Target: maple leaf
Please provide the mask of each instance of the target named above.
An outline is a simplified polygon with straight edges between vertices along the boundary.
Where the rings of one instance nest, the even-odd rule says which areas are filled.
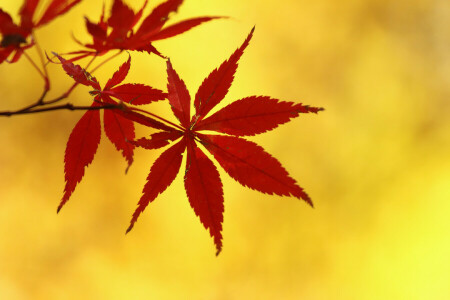
[[[280,162],[256,144],[243,138],[271,130],[303,113],[316,113],[324,109],[290,102],[285,102],[265,96],[251,96],[234,102],[207,118],[208,113],[224,99],[232,83],[240,58],[253,36],[254,27],[244,42],[234,53],[205,79],[197,91],[194,102],[195,113],[192,117],[190,112],[191,100],[189,93],[183,81],[173,68],[169,59],[167,63],[168,85],[168,99],[173,113],[181,125],[174,124],[173,129],[152,134],[150,139],[140,138],[132,144],[148,149],[158,149],[176,141],[169,149],[165,150],[152,166],[136,210],[133,214],[127,233],[131,230],[140,215],[150,203],[172,183],[181,168],[182,158],[186,150],[186,169],[184,177],[185,189],[191,206],[203,225],[207,229],[214,240],[217,256],[222,248],[222,228],[224,205],[222,182],[215,165],[198,145],[201,145],[212,154],[222,168],[234,179],[242,185],[264,193],[295,197],[303,200],[312,206],[312,202],[310,198],[282,166]],[[200,133],[204,130],[215,131],[225,135]]]
[[[36,9],[39,3],[39,0],[25,0],[19,12],[20,18],[20,25],[16,25],[9,14],[0,9],[0,34],[3,36],[0,44],[0,63],[4,62],[12,55],[12,59],[8,62],[13,63],[18,61],[23,53],[23,51],[33,46],[35,42],[31,41],[27,41],[33,30],[48,23],[58,16],[65,13],[82,0],[54,0],[48,5],[40,19],[35,22],[33,20]]]
[[[90,93],[95,98],[91,107],[100,107],[106,105],[121,105],[113,97],[121,102],[136,105],[146,104],[167,98],[167,94],[159,90],[143,84],[121,84],[129,72],[131,64],[131,57],[123,64],[119,68],[108,81],[103,89],[95,78],[84,69],[54,53],[61,63],[64,69],[77,83],[94,88]],[[77,123],[70,136],[66,147],[65,162],[65,179],[66,183],[62,200],[58,208],[58,212],[67,201],[84,175],[84,169],[92,162],[100,140],[100,133],[101,123],[99,110],[88,110]],[[108,138],[127,161],[129,166],[133,163],[134,144],[127,142],[135,139],[135,133],[134,122],[138,122],[147,126],[163,130],[170,130],[170,128],[154,120],[137,114],[125,106],[121,106],[121,109],[104,109],[103,114],[104,131]]]
[[[139,27],[135,30],[134,28],[141,19],[148,0],[145,1],[141,9],[136,13],[121,0],[114,0],[109,18],[105,19],[104,7],[99,21],[96,23],[91,22],[87,17],[85,19],[87,31],[92,36],[93,42],[89,44],[78,43],[91,50],[73,52],[70,54],[79,54],[73,60],[79,59],[91,55],[102,55],[113,49],[144,51],[163,56],[151,43],[155,41],[166,39],[183,33],[205,22],[218,18],[220,17],[198,17],[182,21],[165,27],[166,22],[170,19],[170,14],[177,11],[183,0],[169,0],[164,2],[155,8],[149,15],[144,18]]]

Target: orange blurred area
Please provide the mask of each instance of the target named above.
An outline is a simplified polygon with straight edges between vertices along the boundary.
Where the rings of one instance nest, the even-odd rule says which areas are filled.
[[[255,24],[255,35],[242,58],[232,87],[224,104],[249,95],[264,95],[326,108],[326,112],[302,116],[271,132],[252,138],[277,158],[314,200],[315,210],[295,198],[265,195],[242,187],[221,170],[225,194],[224,249],[217,258],[212,240],[189,205],[183,185],[183,174],[145,211],[130,234],[124,235],[152,164],[161,151],[136,150],[134,165],[125,176],[126,163],[104,135],[96,156],[69,202],[57,216],[56,211],[64,187],[63,156],[68,136],[82,113],[66,111],[0,118],[0,299],[378,299],[450,299],[450,117],[450,2],[446,0],[423,1],[349,0],[224,1],[186,0],[171,22],[197,16],[216,15],[233,17],[207,23],[180,36],[153,44],[163,53],[168,55],[193,96],[204,78],[240,45]],[[103,1],[85,1],[36,33],[43,50],[62,53],[81,49],[72,41],[71,34],[83,41],[90,41],[85,31],[83,15],[98,21]],[[35,101],[42,92],[43,82],[27,60],[21,59],[16,65],[0,64],[0,111],[17,109]],[[132,67],[126,82],[144,83],[162,89],[166,86],[165,61],[154,55],[132,53]],[[58,65],[49,65],[53,97],[61,94],[73,83]],[[94,74],[102,85],[128,56],[124,53]],[[68,100],[84,106],[92,101],[88,87],[78,87]],[[21,1],[2,0],[0,6],[17,20]],[[147,107],[172,119],[165,102]],[[144,2],[127,0],[136,10]],[[138,137],[151,133],[140,127]],[[148,11],[162,1],[150,1]],[[27,51],[38,62],[34,48]],[[108,10],[112,1],[105,1]]]

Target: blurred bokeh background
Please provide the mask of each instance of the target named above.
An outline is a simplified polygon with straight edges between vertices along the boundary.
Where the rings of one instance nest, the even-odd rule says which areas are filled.
[[[65,111],[0,119],[0,299],[450,299],[450,2],[446,0],[342,0],[230,1],[186,0],[171,22],[194,16],[221,15],[234,18],[211,22],[173,39],[154,44],[170,58],[193,95],[204,78],[239,46],[256,23],[256,33],[242,59],[227,101],[251,95],[269,95],[276,98],[325,107],[326,111],[316,115],[305,115],[271,132],[252,138],[280,160],[290,173],[313,198],[315,209],[296,199],[265,195],[242,187],[222,172],[225,194],[224,251],[216,258],[213,242],[190,207],[185,194],[181,174],[170,188],[148,207],[130,234],[124,234],[141,193],[149,168],[159,153],[137,149],[134,164],[125,176],[125,162],[104,135],[96,157],[70,201],[58,216],[55,212],[64,188],[63,155],[69,134],[82,113]],[[44,50],[62,52],[80,49],[71,39],[71,32],[81,40],[88,41],[83,22],[84,14],[97,21],[103,1],[86,1],[36,33]],[[35,101],[42,90],[42,81],[26,60],[22,59],[18,64],[0,64],[0,110],[16,109]],[[133,52],[131,71],[126,81],[144,83],[163,89],[166,85],[165,62],[158,57]],[[57,65],[50,67],[54,96],[63,92],[73,83]],[[127,57],[124,53],[95,74],[102,84]],[[92,100],[86,88],[78,87],[70,98],[70,102],[87,105]],[[22,1],[2,0],[1,7],[16,17]],[[148,107],[165,115],[169,110],[164,102]],[[136,10],[144,2],[128,0]],[[141,127],[137,135],[144,136],[150,133]],[[149,10],[162,1],[150,1]]]

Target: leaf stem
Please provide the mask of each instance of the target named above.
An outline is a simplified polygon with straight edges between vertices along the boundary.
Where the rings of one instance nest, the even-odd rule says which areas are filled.
[[[36,49],[40,59],[41,64],[43,68],[45,77],[45,89],[48,90],[50,89],[50,79],[46,64],[44,58],[43,54],[42,49],[39,44],[36,37],[33,32],[32,36],[36,47]],[[42,98],[40,99],[42,99],[41,101],[44,99]]]
[[[34,68],[40,75],[44,80],[46,83],[47,81],[47,79],[45,75],[44,74],[32,59],[24,50],[23,53],[23,54],[32,65]]]
[[[47,72],[45,67],[44,65],[45,74],[44,74],[32,59],[25,51],[23,53],[27,60],[31,63],[35,70],[37,70],[40,75],[44,80],[45,84],[44,86],[44,90],[41,95],[36,102],[25,107],[17,111],[24,111],[28,110],[32,108],[43,104],[43,100],[48,92],[49,90],[49,80]]]
[[[170,121],[166,120],[166,119],[159,116],[150,112],[141,109],[135,108],[130,108],[131,110],[136,111],[143,112],[141,113],[147,114],[160,120],[183,132],[186,130],[186,129]]]
[[[110,57],[106,59],[98,65],[92,69],[89,73],[93,73],[102,66],[106,63],[110,61],[121,54],[123,50],[118,50],[120,51]],[[88,66],[87,65],[85,69],[87,70]],[[96,56],[98,55],[94,56],[94,57],[98,57]]]

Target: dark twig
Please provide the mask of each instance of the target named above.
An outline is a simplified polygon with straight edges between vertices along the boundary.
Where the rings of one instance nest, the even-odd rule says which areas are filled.
[[[42,50],[33,32],[33,38],[39,57],[40,61],[44,71],[45,89],[46,90],[48,91],[50,88],[50,79],[46,64],[44,58]],[[41,101],[42,102],[44,98],[42,96]]]
[[[0,111],[0,116],[9,116],[36,113],[67,109],[68,110],[93,110],[104,109],[119,108],[119,105],[107,105],[99,107],[75,106],[70,103],[54,106],[49,106],[67,98],[71,93],[78,85],[77,81],[63,94],[53,99],[46,101],[44,100],[49,90],[50,85],[49,80],[47,69],[44,62],[41,50],[42,49],[38,48],[38,52],[40,56],[41,61],[44,67],[44,72],[42,72],[33,60],[24,52],[25,56],[44,79],[46,84],[44,90],[42,94],[36,102],[20,109],[13,111]],[[113,59],[122,53],[122,50],[115,54],[105,60],[91,70],[90,73],[93,73],[106,63]],[[93,56],[86,66],[85,69],[89,68],[98,56]]]
[[[39,109],[28,110],[8,111],[0,112],[0,116],[10,116],[15,115],[28,114],[44,112],[59,110],[72,110],[70,111],[78,110],[82,110],[86,111],[91,110],[114,109],[123,109],[123,104],[107,104],[100,106],[76,106],[70,103],[66,103],[68,104],[63,104],[55,106],[38,108]]]

